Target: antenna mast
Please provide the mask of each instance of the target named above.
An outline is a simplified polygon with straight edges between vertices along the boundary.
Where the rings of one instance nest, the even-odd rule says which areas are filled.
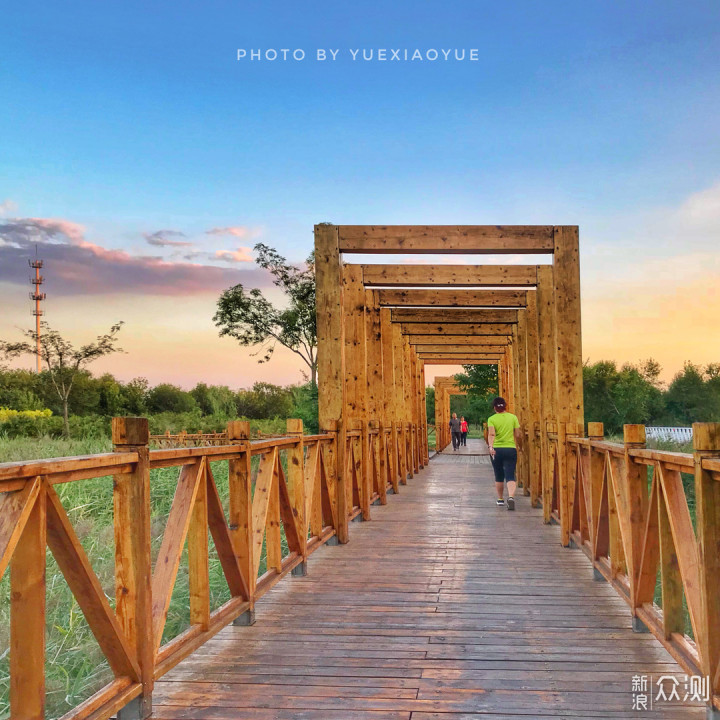
[[[40,317],[44,314],[41,308],[40,303],[46,299],[46,293],[40,291],[40,287],[44,281],[44,277],[40,274],[40,270],[43,266],[43,261],[37,258],[37,245],[36,248],[36,259],[28,261],[30,267],[35,269],[35,275],[30,277],[30,283],[34,285],[34,291],[29,293],[30,299],[35,301],[35,307],[33,312],[36,322],[36,369],[39,374],[41,371],[41,353],[40,330]]]

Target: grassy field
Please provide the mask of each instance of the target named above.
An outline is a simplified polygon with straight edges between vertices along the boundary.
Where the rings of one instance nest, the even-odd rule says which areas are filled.
[[[59,717],[110,681],[112,674],[82,614],[49,550],[47,556],[47,650],[46,654],[47,700],[47,718]],[[112,606],[114,598],[113,484],[111,476],[55,485],[71,521]],[[9,440],[0,438],[0,462],[106,452],[111,449],[109,440],[68,441],[51,439],[30,440],[21,438]],[[151,489],[153,561],[158,552],[174,494],[179,468],[151,470]],[[9,666],[9,571],[0,583],[0,720],[8,719]],[[186,550],[174,590],[163,641],[175,636],[189,626],[189,594]],[[210,536],[210,562],[211,606],[214,610],[231,597]],[[211,467],[227,512],[228,490],[228,462],[214,462]],[[265,570],[264,549],[260,572]]]

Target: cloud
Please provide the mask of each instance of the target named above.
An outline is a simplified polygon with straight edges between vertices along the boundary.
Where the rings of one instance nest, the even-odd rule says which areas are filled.
[[[678,220],[696,227],[709,230],[720,230],[720,181],[712,186],[689,196],[682,204],[676,214]]]
[[[170,239],[174,237],[187,237],[184,233],[174,230],[160,230],[153,233],[144,233],[143,236],[146,240],[148,244],[159,247],[192,247],[194,243],[190,242]]]
[[[232,226],[228,227],[216,227],[206,231],[206,234],[211,235],[226,235],[238,238],[250,238],[255,237],[261,233],[258,229],[245,226]]]
[[[0,216],[4,216],[17,210],[17,203],[10,199],[7,199],[0,203]]]
[[[218,250],[215,254],[215,258],[228,262],[234,263],[253,262],[253,259],[251,255],[251,248],[247,247],[239,247],[236,251],[228,250]]]
[[[83,225],[66,220],[60,219],[32,218],[9,220],[0,224],[0,236],[6,243],[18,245],[35,242],[40,243],[65,242],[77,243],[83,241],[85,229]]]
[[[124,250],[110,249],[85,239],[83,226],[66,220],[34,218],[0,222],[0,265],[0,281],[25,284],[27,259],[34,255],[36,242],[40,247],[40,256],[45,262],[46,287],[49,295],[86,295],[127,294],[179,296],[194,294],[216,293],[232,285],[239,283],[260,287],[271,286],[268,274],[263,270],[254,266],[243,270],[195,262],[180,261],[176,262],[154,256],[132,255]],[[236,251],[227,251],[234,257],[222,259],[238,262],[250,261],[248,248],[241,248]]]

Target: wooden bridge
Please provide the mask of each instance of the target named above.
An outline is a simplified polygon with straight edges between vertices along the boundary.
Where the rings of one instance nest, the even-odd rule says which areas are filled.
[[[0,575],[11,566],[10,709],[13,720],[44,717],[45,615],[45,552],[50,548],[112,671],[115,679],[66,715],[67,720],[223,718],[391,718],[476,720],[515,717],[635,717],[633,679],[687,674],[706,679],[707,697],[640,710],[653,718],[716,717],[720,702],[720,424],[695,424],[692,455],[645,449],[644,427],[626,425],[623,442],[607,442],[600,424],[583,420],[578,231],[573,227],[367,227],[319,225],[316,230],[320,435],[304,435],[301,421],[288,420],[287,437],[250,440],[248,423],[230,422],[224,445],[150,449],[147,419],[115,418],[112,454],[0,465]],[[425,365],[491,363],[499,365],[500,390],[520,417],[526,436],[520,455],[519,478],[523,493],[514,514],[495,507],[490,469],[479,443],[467,453],[430,458],[425,407]],[[58,495],[57,484],[106,477],[114,496],[115,598],[108,599]],[[552,263],[537,265],[391,265],[344,263],[351,253],[546,254]],[[178,467],[176,494],[160,538],[153,538],[151,491],[159,469]],[[180,563],[188,563],[190,625],[170,640],[163,635]],[[210,605],[210,537],[231,598],[218,608]],[[437,427],[440,449],[447,438]]]

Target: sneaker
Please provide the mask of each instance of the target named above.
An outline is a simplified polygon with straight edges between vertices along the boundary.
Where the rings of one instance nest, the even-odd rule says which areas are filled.
[[[515,510],[515,501],[513,497],[509,497],[507,501],[507,507],[509,511],[511,511]]]
[[[501,507],[505,505],[505,503],[504,499],[497,499],[496,503],[498,507]]]

